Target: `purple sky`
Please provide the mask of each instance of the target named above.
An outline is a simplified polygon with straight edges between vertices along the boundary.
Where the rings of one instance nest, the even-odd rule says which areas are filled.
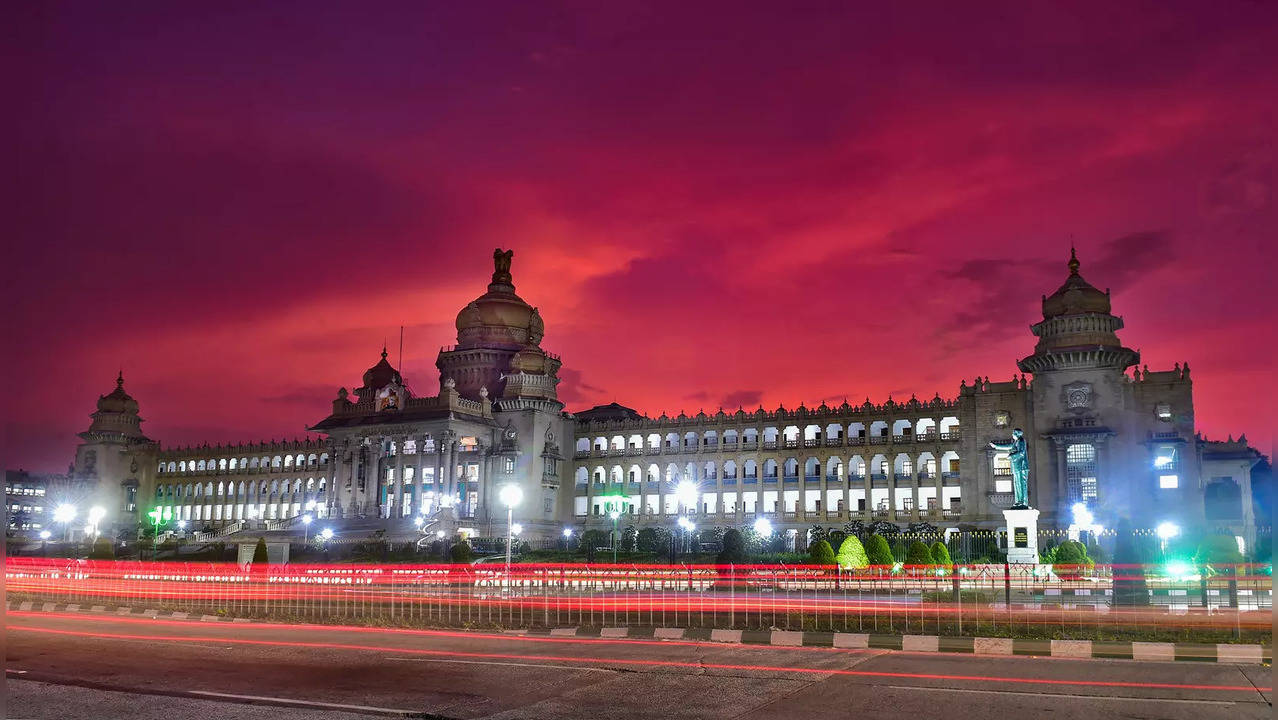
[[[1155,370],[1188,360],[1194,369],[1198,426],[1213,437],[1244,432],[1267,453],[1274,437],[1274,190],[1278,7],[1270,3],[1010,3],[981,10],[953,3],[772,10],[724,5],[379,4],[279,3],[44,4],[10,8],[4,69],[14,97],[0,125],[15,142],[17,171],[4,174],[8,213],[3,296],[11,329],[3,360],[9,385],[0,449],[5,468],[63,469],[96,401],[122,366],[151,436],[169,444],[300,436],[376,359],[382,343],[407,325],[403,374],[419,392],[435,392],[437,348],[454,341],[453,316],[487,284],[493,246],[514,248],[514,282],[547,321],[546,348],[564,356],[562,396],[573,410],[614,399],[650,413],[888,398],[954,396],[960,378],[1008,379],[1032,346],[1040,296],[1061,284],[1072,237],[1091,283],[1109,288],[1129,327],[1119,335]]]

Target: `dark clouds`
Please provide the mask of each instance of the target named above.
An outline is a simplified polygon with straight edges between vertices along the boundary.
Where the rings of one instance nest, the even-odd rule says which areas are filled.
[[[184,6],[158,3],[147,6],[41,5],[17,11],[5,57],[16,110],[0,119],[18,152],[0,188],[10,200],[0,300],[9,311],[3,376],[10,380],[0,453],[6,464],[59,468],[121,364],[153,436],[168,442],[288,435],[324,414],[337,385],[352,386],[405,324],[404,377],[419,394],[435,390],[437,348],[452,343],[456,310],[484,290],[493,246],[515,247],[515,283],[547,320],[546,347],[565,357],[561,395],[573,409],[615,400],[645,412],[808,404],[827,398],[952,395],[959,377],[1008,377],[1031,346],[1039,299],[1063,282],[1071,237],[1093,285],[1112,288],[1126,343],[1141,347],[1152,368],[1188,358],[1195,367],[1198,422],[1210,432],[1273,436],[1273,420],[1251,400],[1278,390],[1256,366],[1273,351],[1272,306],[1253,297],[1270,283],[1275,217],[1272,132],[1278,71],[1271,59],[1275,9],[1263,3],[1236,4],[1227,12],[1199,3],[956,6],[952,3],[794,8],[742,5],[387,5],[373,13],[358,4]]]

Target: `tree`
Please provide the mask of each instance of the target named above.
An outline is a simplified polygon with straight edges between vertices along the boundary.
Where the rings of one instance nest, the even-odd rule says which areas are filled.
[[[629,525],[622,531],[619,548],[622,552],[631,553],[635,551],[637,531],[633,525]]]
[[[811,563],[817,565],[835,565],[836,561],[834,552],[827,540],[822,539],[810,544],[809,549],[809,554]]]
[[[884,536],[894,536],[900,532],[900,528],[896,524],[883,520],[873,522],[869,529],[872,533]]]
[[[841,545],[848,535],[847,533],[839,529],[833,529],[828,534],[826,538],[830,544],[832,548],[836,548],[841,547]]]
[[[743,563],[746,559],[745,540],[741,532],[735,529],[729,529],[724,533],[722,541],[722,549],[716,559],[717,564],[722,565]]]
[[[858,519],[856,520],[852,520],[844,524],[843,531],[848,535],[855,536],[859,538],[864,537],[866,533],[866,529],[864,523]]]
[[[268,564],[268,555],[266,543],[263,537],[259,537],[254,549],[252,560],[253,566]]]
[[[953,570],[953,563],[947,547],[943,542],[938,540],[932,544],[930,550],[932,558],[935,564],[942,567],[947,570]]]
[[[1206,569],[1213,574],[1227,573],[1235,565],[1245,562],[1237,547],[1237,542],[1233,537],[1224,535],[1210,535],[1203,539],[1198,547],[1194,558],[1196,565]]]
[[[636,546],[640,552],[651,553],[662,553],[668,551],[670,533],[663,528],[647,527],[638,531],[636,535]]]
[[[890,566],[895,563],[895,559],[887,542],[880,534],[871,534],[865,545],[865,549],[869,564],[873,566]]]
[[[828,532],[826,528],[818,525],[813,525],[808,532],[808,539],[809,545],[814,544],[821,540],[827,540]]]
[[[472,562],[473,552],[469,543],[464,539],[459,541],[450,548],[449,555],[452,562],[459,564]]]
[[[1143,567],[1130,521],[1125,518],[1119,521],[1116,531],[1113,572],[1113,605],[1118,606],[1127,606],[1148,605],[1150,601]]]
[[[924,567],[931,566],[935,564],[934,560],[928,547],[925,543],[915,540],[909,546],[906,555],[905,565],[916,567]]]
[[[89,555],[89,559],[98,560],[113,560],[115,556],[113,543],[107,537],[99,536],[93,544],[92,549]]]
[[[856,535],[849,535],[842,541],[835,559],[837,564],[844,569],[855,570],[867,567],[870,563],[864,546]]]

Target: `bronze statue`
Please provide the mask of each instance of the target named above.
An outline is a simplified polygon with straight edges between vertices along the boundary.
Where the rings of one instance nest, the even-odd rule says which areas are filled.
[[[1019,428],[1014,428],[1011,443],[989,443],[989,447],[996,450],[1009,453],[1009,459],[1013,476],[1014,503],[1011,509],[1028,509],[1028,486],[1029,472],[1025,441],[1023,430]]]
[[[492,283],[505,284],[512,284],[512,276],[510,272],[511,263],[513,255],[513,250],[509,250],[503,251],[499,248],[494,250],[493,256],[495,269],[492,278]]]

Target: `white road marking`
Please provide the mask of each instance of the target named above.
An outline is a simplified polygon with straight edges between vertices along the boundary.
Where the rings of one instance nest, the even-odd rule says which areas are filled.
[[[1236,705],[1235,701],[1204,700],[1169,698],[1153,698],[1122,696],[1112,696],[1012,691],[1003,691],[972,689],[933,687],[921,686],[886,686],[892,689],[915,691],[929,691],[1005,695],[1023,695],[1092,700],[1108,700],[1146,702],[1155,702],[1214,705]]]
[[[321,708],[406,714],[420,712],[420,710],[369,706],[349,704],[320,702],[289,698],[223,693],[207,691],[189,691],[189,694],[201,696],[232,699],[246,701],[254,701]]]
[[[449,663],[521,667],[552,668],[594,672],[605,672],[610,673],[619,672],[613,669],[549,664],[489,661],[442,659],[407,657],[395,657],[387,656],[382,659],[404,661],[439,663]]]

